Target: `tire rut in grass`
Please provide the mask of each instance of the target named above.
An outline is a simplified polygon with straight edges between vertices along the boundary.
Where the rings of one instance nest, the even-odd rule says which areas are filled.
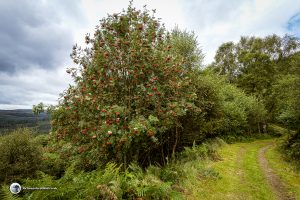
[[[287,190],[285,186],[278,176],[278,175],[274,173],[272,169],[269,167],[267,159],[265,157],[265,153],[271,146],[271,144],[260,149],[258,154],[258,158],[260,166],[264,174],[267,181],[270,185],[273,191],[273,192],[277,198],[277,199],[282,200],[295,200],[295,198],[289,194],[288,194]]]
[[[237,163],[237,172],[236,174],[239,178],[239,183],[240,187],[246,187],[247,182],[246,181],[245,176],[245,172],[243,167],[243,163],[245,155],[247,151],[246,147],[245,146],[241,146],[243,147],[240,147],[239,152],[238,150],[236,165]],[[239,199],[247,199],[247,195],[243,192],[240,192],[238,198]]]
[[[244,184],[245,178],[243,169],[242,162],[244,158],[244,156],[246,152],[246,149],[243,145],[239,150],[237,157],[237,165],[238,167],[237,174],[240,178],[240,183],[243,184]]]

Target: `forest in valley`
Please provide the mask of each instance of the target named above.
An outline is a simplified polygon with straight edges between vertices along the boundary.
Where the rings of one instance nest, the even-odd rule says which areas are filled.
[[[27,127],[28,128],[32,129],[33,132],[44,133],[49,133],[50,129],[49,116],[44,112],[41,113],[37,115],[35,115],[31,109],[18,109],[16,110],[0,110],[0,134],[3,134],[8,133],[14,130],[14,129],[23,128]]]
[[[181,30],[177,27],[168,31],[161,21],[156,18],[154,13],[146,9],[138,10],[130,4],[123,13],[109,15],[101,20],[94,33],[85,35],[86,47],[74,46],[70,55],[76,67],[67,69],[67,73],[73,77],[74,84],[61,93],[58,106],[48,106],[34,107],[34,113],[39,114],[47,109],[51,116],[51,132],[44,134],[37,134],[26,128],[15,130],[0,137],[0,179],[2,186],[0,194],[3,198],[14,199],[231,199],[226,195],[221,198],[223,189],[218,189],[220,196],[209,198],[217,192],[199,191],[207,185],[217,188],[219,183],[224,186],[227,172],[223,168],[233,152],[239,154],[239,149],[252,149],[259,154],[261,148],[267,145],[273,145],[266,154],[269,164],[279,176],[283,173],[295,173],[282,176],[291,177],[299,177],[300,155],[300,39],[291,35],[280,36],[275,34],[264,37],[242,36],[238,42],[229,41],[221,45],[216,52],[214,60],[210,65],[203,65],[204,52],[200,48],[195,34],[191,31]],[[19,195],[11,195],[7,188],[11,182],[17,182],[26,187],[51,187],[56,189],[46,191],[40,190],[29,191],[23,190]],[[290,179],[285,181],[287,194],[299,199],[300,179]],[[271,186],[252,198],[255,192],[248,190],[237,199],[272,199],[268,191],[273,191]],[[264,185],[267,180],[251,179],[261,172],[254,173],[250,171],[251,163],[244,162],[245,175],[249,167],[249,183]],[[275,171],[283,166],[293,169],[289,172]],[[235,192],[234,188],[239,187],[238,181],[230,192]],[[207,196],[197,196],[204,193],[208,192]],[[275,164],[276,159],[283,165]]]

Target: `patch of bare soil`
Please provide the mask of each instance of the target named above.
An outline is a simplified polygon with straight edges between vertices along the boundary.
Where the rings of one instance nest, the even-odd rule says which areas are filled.
[[[280,179],[278,175],[274,173],[272,169],[268,166],[268,162],[266,158],[265,157],[265,153],[271,146],[271,144],[260,149],[258,154],[258,158],[260,166],[261,167],[266,179],[271,186],[274,193],[279,200],[295,200],[295,198],[289,194],[285,186],[281,180]]]

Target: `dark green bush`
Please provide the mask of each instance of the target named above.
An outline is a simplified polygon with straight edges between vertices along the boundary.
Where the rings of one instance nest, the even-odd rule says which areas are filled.
[[[226,133],[241,135],[244,135],[248,133],[254,133],[263,131],[262,126],[264,124],[267,112],[266,111],[263,104],[254,97],[246,94],[244,92],[233,85],[229,84],[224,84],[224,82],[222,87],[220,84],[220,93],[222,100],[223,109],[225,114],[224,119],[223,128],[223,132],[226,136]]]
[[[268,133],[269,134],[275,136],[283,136],[287,135],[289,131],[286,129],[280,126],[273,124],[269,124],[267,129]]]
[[[8,181],[19,180],[26,177],[35,177],[35,172],[41,168],[41,163],[42,159],[40,146],[35,142],[34,143],[32,134],[29,129],[18,129],[11,133],[0,137],[0,177],[1,181]]]
[[[209,76],[195,71],[192,78],[193,82],[193,86],[195,90],[194,96],[196,97],[193,102],[197,108],[199,112],[189,112],[184,116],[181,117],[182,131],[182,137],[179,139],[183,146],[192,146],[194,141],[199,144],[208,138],[215,137],[219,134],[222,127],[222,121],[224,114],[222,108],[221,100],[220,96],[218,92],[218,85],[216,82],[217,77]]]
[[[37,143],[43,146],[44,147],[46,147],[48,143],[49,139],[48,134],[40,134],[36,136],[35,136],[33,140]]]
[[[282,146],[288,158],[297,162],[300,164],[300,130],[299,128],[297,132],[293,132],[288,135],[284,141],[283,140]]]
[[[82,165],[86,164],[83,162],[79,162],[79,158],[75,156],[70,156],[71,154],[71,144],[62,140],[62,141],[57,142],[49,141],[49,143],[43,149],[43,164],[42,171],[49,175],[53,176],[55,178],[59,178],[63,176],[64,172],[73,162],[78,163],[76,167],[78,170],[82,169],[81,165]]]
[[[251,142],[257,140],[269,139],[274,138],[274,135],[269,134],[253,133],[251,134],[247,134],[243,135],[233,134],[221,136],[221,137],[225,142],[230,144],[238,142]]]
[[[66,161],[67,160],[63,160],[58,153],[49,153],[47,152],[43,154],[43,164],[42,171],[56,178],[60,178],[64,173],[65,169],[68,164]]]
[[[263,126],[266,122],[267,113],[262,102],[258,101],[258,99],[253,96],[248,95],[234,85],[227,82],[224,77],[211,74],[210,71],[205,71],[205,73],[198,75],[198,80],[196,85],[197,91],[197,98],[195,103],[201,110],[201,116],[196,120],[199,126],[197,127],[203,140],[207,138],[212,138],[218,136],[233,138],[243,136],[248,137],[249,134],[260,133],[264,132]],[[186,126],[191,126],[188,122]]]

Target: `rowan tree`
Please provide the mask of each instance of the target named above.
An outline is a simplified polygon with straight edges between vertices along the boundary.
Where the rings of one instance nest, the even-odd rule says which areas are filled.
[[[178,141],[180,122],[179,118],[189,112],[197,112],[197,108],[193,103],[195,96],[190,76],[190,71],[185,66],[188,61],[174,50],[170,33],[166,31],[163,25],[146,8],[142,11],[136,9],[130,4],[126,11],[108,16],[100,21],[100,25],[96,27],[93,37],[87,34],[85,40],[87,45],[84,49],[75,45],[71,55],[74,63],[78,64],[78,68],[70,68],[66,70],[74,77],[75,85],[71,86],[63,93],[59,105],[52,114],[52,129],[53,135],[56,139],[71,142],[74,147],[72,153],[84,155],[86,165],[97,164],[101,159],[104,163],[108,160],[126,164],[132,161],[146,162],[170,155],[170,150],[164,154],[153,154],[152,149],[163,148],[167,142],[171,147],[173,155]]]

